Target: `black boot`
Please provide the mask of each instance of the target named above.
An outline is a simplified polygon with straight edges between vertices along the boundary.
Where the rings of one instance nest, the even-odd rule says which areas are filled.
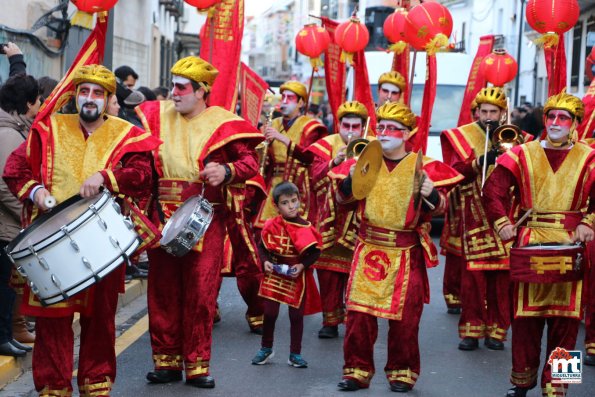
[[[461,314],[461,308],[459,307],[455,307],[457,308],[448,308],[447,311],[448,314],[457,314],[455,315]]]
[[[493,350],[503,350],[504,346],[503,342],[490,337],[486,337],[484,343],[484,344],[488,349]]]
[[[203,388],[214,388],[215,386],[215,382],[213,377],[209,375],[208,375],[185,380],[186,384],[194,387]]]
[[[591,366],[595,366],[595,355],[590,354],[586,354],[584,359],[583,362],[586,365]]]
[[[470,351],[477,349],[479,345],[478,340],[477,338],[466,337],[459,343],[458,348],[459,350]]]
[[[390,390],[394,392],[406,393],[407,392],[411,390],[411,386],[409,384],[401,382],[395,381],[391,382],[390,383]]]
[[[0,355],[5,356],[19,357],[23,357],[28,353],[24,350],[18,349],[9,342],[6,342],[0,345]]]
[[[12,339],[12,340],[8,342],[13,345],[15,348],[29,352],[33,350],[34,349],[30,346],[23,344],[22,344],[15,339]]]
[[[146,377],[147,380],[152,383],[167,383],[177,381],[182,381],[182,370],[156,370],[148,373]]]
[[[360,387],[356,381],[351,379],[342,379],[337,386],[342,391],[356,391],[360,389]]]
[[[334,326],[324,326],[319,330],[318,337],[322,339],[326,339],[337,338],[338,336],[338,326],[336,325]]]
[[[509,389],[506,395],[506,397],[526,397],[527,392],[531,389],[527,388],[516,386],[510,389]]]

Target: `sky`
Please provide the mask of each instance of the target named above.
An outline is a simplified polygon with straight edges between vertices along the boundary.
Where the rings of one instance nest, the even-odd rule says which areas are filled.
[[[245,15],[250,16],[260,15],[270,7],[274,2],[274,0],[245,0],[244,5],[245,3]]]

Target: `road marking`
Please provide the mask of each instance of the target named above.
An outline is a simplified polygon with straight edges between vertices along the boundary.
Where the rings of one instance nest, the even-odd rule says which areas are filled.
[[[134,325],[129,328],[122,334],[116,339],[115,348],[116,356],[118,356],[141,337],[144,333],[148,331],[148,314],[137,321]],[[73,376],[77,376],[78,370],[73,370]]]

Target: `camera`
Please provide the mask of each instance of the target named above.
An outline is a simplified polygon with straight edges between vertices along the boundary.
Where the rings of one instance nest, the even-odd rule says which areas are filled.
[[[0,54],[4,54],[6,53],[5,51],[5,47],[8,45],[5,43],[0,43]]]

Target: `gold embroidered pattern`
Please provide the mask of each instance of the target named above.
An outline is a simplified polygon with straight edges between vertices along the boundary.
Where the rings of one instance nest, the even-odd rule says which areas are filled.
[[[185,363],[185,367],[186,378],[189,379],[200,376],[204,376],[209,374],[209,361],[204,360],[200,357],[193,363]]]
[[[176,369],[181,370],[183,367],[183,356],[181,355],[156,354],[155,354],[154,353],[153,359],[156,369]]]
[[[365,385],[369,385],[372,378],[374,374],[374,371],[367,371],[357,368],[343,368],[343,378],[352,378]]]

